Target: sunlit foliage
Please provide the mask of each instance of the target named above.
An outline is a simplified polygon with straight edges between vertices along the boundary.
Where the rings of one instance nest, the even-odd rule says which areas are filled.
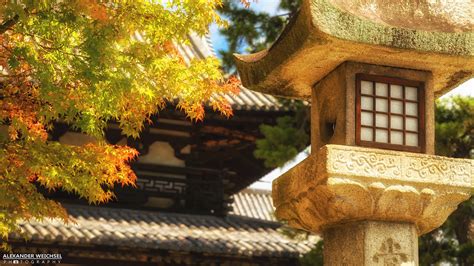
[[[222,94],[237,91],[236,79],[224,83],[217,59],[211,58],[186,62],[176,50],[177,44],[187,44],[190,32],[200,35],[206,34],[210,23],[224,24],[215,11],[221,4],[220,0],[178,0],[160,1],[138,0],[131,1],[121,0],[112,1],[84,0],[0,0],[0,131],[6,134],[0,134],[0,233],[5,240],[9,232],[18,229],[16,225],[19,219],[58,217],[66,221],[68,216],[59,203],[44,198],[37,188],[41,186],[49,190],[61,189],[75,193],[93,203],[105,202],[114,196],[111,190],[115,184],[133,185],[136,177],[127,165],[138,153],[131,148],[109,145],[104,139],[104,130],[110,119],[118,123],[124,135],[137,137],[147,121],[170,101],[177,101],[177,108],[182,109],[192,120],[201,120],[204,116],[203,104],[207,102],[213,109],[230,117],[232,110]],[[78,131],[97,138],[97,143],[82,146],[70,146],[48,141],[48,131],[53,129],[54,121],[66,122]]]

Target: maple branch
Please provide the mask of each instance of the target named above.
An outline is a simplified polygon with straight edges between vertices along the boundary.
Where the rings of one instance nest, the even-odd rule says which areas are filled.
[[[65,51],[62,49],[64,45],[53,47],[55,46],[48,46],[41,43],[36,40],[35,38],[37,38],[45,40],[45,39],[35,35],[31,34],[26,34],[33,37],[33,40],[36,45],[44,50],[48,50],[49,51],[54,50],[59,51],[67,55],[73,56],[84,59],[90,59],[90,57],[88,56],[76,53],[73,53]],[[47,40],[46,40],[52,43],[54,42]]]
[[[18,77],[23,77],[21,76],[25,77],[30,74],[23,72],[20,73],[14,74],[0,74],[0,78]]]
[[[7,20],[3,23],[0,26],[0,34],[2,34],[4,33],[12,27],[17,23],[19,19],[19,15],[15,15],[12,19]]]

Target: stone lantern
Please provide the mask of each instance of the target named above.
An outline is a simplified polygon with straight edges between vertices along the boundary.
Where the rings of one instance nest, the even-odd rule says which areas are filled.
[[[388,0],[304,0],[300,11],[289,23],[279,38],[269,49],[250,55],[236,55],[237,67],[244,86],[254,90],[280,96],[311,100],[311,135],[312,155],[273,182],[273,197],[277,218],[288,221],[290,226],[321,234],[325,240],[324,257],[325,265],[418,265],[418,236],[431,231],[441,225],[458,204],[469,198],[473,187],[474,164],[472,160],[434,156],[434,100],[474,75],[474,19],[472,15],[473,6],[470,0],[449,1],[409,0],[394,1]]]

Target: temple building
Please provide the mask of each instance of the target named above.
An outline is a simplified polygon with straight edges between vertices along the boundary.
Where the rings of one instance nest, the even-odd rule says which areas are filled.
[[[277,117],[293,113],[274,97],[242,88],[240,95],[228,97],[235,114],[230,120],[215,113],[209,109],[203,122],[195,123],[188,120],[182,112],[176,110],[172,104],[153,118],[154,123],[145,129],[138,140],[128,139],[122,135],[118,126],[111,123],[106,131],[107,141],[112,144],[126,144],[140,150],[140,157],[131,165],[138,177],[137,188],[127,187],[116,189],[117,200],[100,206],[90,206],[83,200],[63,192],[45,193],[48,197],[62,202],[72,219],[72,223],[65,225],[60,222],[51,220],[23,222],[21,227],[26,235],[13,234],[9,237],[14,253],[60,253],[62,257],[61,265],[69,264],[174,265],[297,265],[300,257],[314,246],[314,239],[304,240],[291,239],[280,232],[281,224],[274,217],[270,191],[247,188],[268,172],[261,161],[254,159],[255,140],[262,137],[258,127],[262,124],[274,124]],[[207,39],[190,35],[191,45],[178,47],[185,60],[209,56],[214,53]],[[95,140],[85,135],[72,131],[67,125],[57,124],[50,138],[65,144],[81,145]]]

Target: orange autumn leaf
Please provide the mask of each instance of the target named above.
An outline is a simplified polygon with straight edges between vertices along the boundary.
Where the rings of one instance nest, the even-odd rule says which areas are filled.
[[[71,1],[21,1],[22,7],[18,8],[18,1],[3,1],[0,10],[0,18],[18,17],[18,21],[0,33],[0,180],[0,194],[3,200],[0,215],[5,214],[9,218],[0,221],[0,232],[3,241],[11,231],[18,230],[17,222],[24,218],[39,219],[50,216],[67,220],[66,211],[59,203],[46,199],[37,187],[52,191],[62,190],[78,196],[93,204],[104,203],[114,198],[113,186],[135,186],[136,177],[129,164],[137,155],[137,151],[129,147],[109,145],[104,139],[105,131],[111,120],[118,123],[122,133],[128,137],[138,137],[145,124],[169,102],[177,102],[178,108],[184,110],[189,118],[196,121],[204,119],[204,104],[210,103],[213,109],[228,117],[232,112],[226,100],[214,96],[237,92],[237,87],[231,82],[225,82],[216,59],[185,60],[178,47],[185,47],[191,34],[204,35],[212,23],[221,23],[216,10],[222,1],[170,1],[169,6],[163,6],[161,1],[138,0],[113,2],[94,0],[75,0]],[[96,138],[97,143],[80,146],[71,146],[52,141],[49,134],[59,122],[68,125],[71,129]],[[138,31],[141,35],[141,39],[133,37]]]
[[[100,3],[96,0],[76,0],[76,4],[80,10],[81,10],[92,18],[98,21],[103,22],[107,21],[108,20],[107,9],[104,5]]]

